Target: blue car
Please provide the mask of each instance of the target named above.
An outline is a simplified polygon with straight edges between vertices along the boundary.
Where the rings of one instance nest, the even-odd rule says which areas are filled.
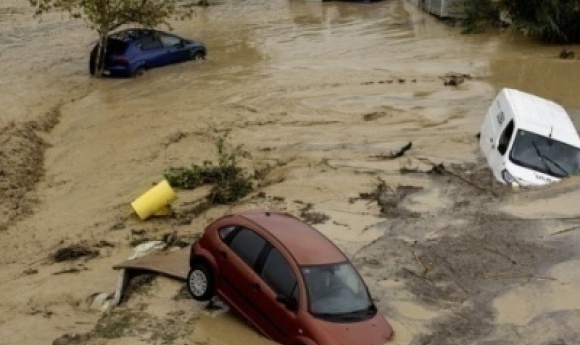
[[[103,75],[108,76],[131,77],[141,74],[144,70],[190,60],[203,60],[206,56],[206,48],[202,43],[157,30],[143,29],[128,29],[111,34],[107,40],[107,44],[104,62]],[[97,69],[97,53],[99,46],[97,43],[90,54],[89,70],[93,76]]]

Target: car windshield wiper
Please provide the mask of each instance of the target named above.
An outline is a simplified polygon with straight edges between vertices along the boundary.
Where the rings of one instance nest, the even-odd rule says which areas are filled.
[[[368,316],[376,314],[376,308],[374,305],[370,305],[369,307],[362,309],[347,312],[333,313],[317,313],[314,315],[324,318],[347,319],[359,319]]]
[[[349,319],[352,318],[347,315],[345,317],[345,313],[329,313],[323,312],[325,313],[312,313],[317,317],[318,317],[326,319]]]
[[[562,172],[564,173],[565,177],[569,177],[570,175],[566,169],[565,169],[559,164],[550,158],[542,154],[537,145],[533,140],[532,144],[538,156],[541,160],[543,163],[545,167],[551,175],[556,175],[550,168],[547,162],[549,162],[556,167]]]

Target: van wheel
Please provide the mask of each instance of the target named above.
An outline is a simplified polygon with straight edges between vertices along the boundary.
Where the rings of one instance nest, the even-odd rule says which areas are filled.
[[[214,293],[214,279],[210,270],[205,263],[195,263],[191,268],[188,274],[187,279],[187,287],[189,292],[194,299],[198,301],[205,301],[209,300],[213,297]]]

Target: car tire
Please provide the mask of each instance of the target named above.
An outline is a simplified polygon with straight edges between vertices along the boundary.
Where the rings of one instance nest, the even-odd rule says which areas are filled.
[[[202,263],[195,263],[191,268],[187,276],[187,288],[190,294],[193,298],[198,301],[208,301],[213,297],[214,293],[214,280],[211,271],[206,264]]]
[[[91,76],[94,76],[96,73],[96,63],[97,47],[94,47],[90,54],[89,65],[89,72]]]
[[[190,52],[191,60],[198,61],[205,60],[205,53],[202,51],[198,51],[194,52],[192,51]]]
[[[145,68],[143,66],[139,66],[141,67],[136,68],[132,75],[131,76],[133,77],[137,77],[142,76],[145,72]]]

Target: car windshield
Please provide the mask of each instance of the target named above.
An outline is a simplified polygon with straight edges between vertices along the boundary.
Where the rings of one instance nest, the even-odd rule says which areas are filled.
[[[372,302],[365,286],[360,277],[352,265],[347,262],[342,263],[316,266],[306,266],[301,268],[305,283],[308,291],[309,309],[312,314],[317,317],[330,319],[351,320],[358,320],[372,316],[376,313],[376,308]]]
[[[553,139],[523,130],[518,130],[510,156],[511,161],[521,166],[528,168],[556,177],[561,178],[566,177],[580,173],[580,149]]]

